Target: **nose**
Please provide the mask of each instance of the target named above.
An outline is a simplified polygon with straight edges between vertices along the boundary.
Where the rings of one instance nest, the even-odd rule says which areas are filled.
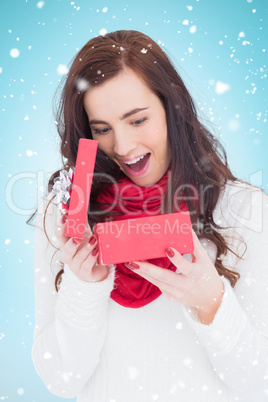
[[[131,152],[136,148],[135,139],[128,133],[127,129],[121,128],[114,130],[113,147],[113,151],[116,157],[125,157],[131,154]]]

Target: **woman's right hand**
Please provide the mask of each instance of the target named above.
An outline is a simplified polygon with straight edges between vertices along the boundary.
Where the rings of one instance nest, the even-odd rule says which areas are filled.
[[[93,235],[88,224],[87,224],[84,237],[83,239],[69,238],[65,236],[66,218],[64,214],[61,219],[57,224],[55,234],[59,242],[59,245],[62,251],[61,261],[69,266],[70,270],[77,275],[79,279],[89,282],[96,282],[104,280],[108,275],[108,267],[104,265],[99,265],[96,263],[98,255],[98,248],[96,239]]]

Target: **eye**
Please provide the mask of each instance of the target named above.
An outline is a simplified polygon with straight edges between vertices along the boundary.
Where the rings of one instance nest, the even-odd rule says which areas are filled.
[[[146,122],[147,118],[144,118],[131,122],[132,125],[140,126],[138,125],[141,125],[145,120]]]
[[[105,134],[109,132],[110,128],[103,128],[105,129],[96,130],[92,129],[92,133],[95,134]]]

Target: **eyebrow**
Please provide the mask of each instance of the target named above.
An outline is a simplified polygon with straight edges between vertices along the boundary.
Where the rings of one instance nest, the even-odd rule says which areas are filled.
[[[120,119],[121,120],[123,120],[132,115],[144,110],[149,109],[149,107],[145,107],[147,108],[136,108],[130,111],[125,113]],[[107,122],[100,120],[91,120],[90,119],[89,124],[108,124]]]

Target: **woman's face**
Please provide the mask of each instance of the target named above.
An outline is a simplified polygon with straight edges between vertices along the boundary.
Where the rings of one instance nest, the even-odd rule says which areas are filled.
[[[159,181],[168,169],[170,162],[170,154],[168,146],[166,117],[165,110],[159,99],[131,69],[126,69],[122,73],[99,86],[93,87],[85,93],[84,105],[88,118],[93,138],[99,142],[99,146],[110,158],[116,162],[127,176],[135,183],[141,186],[150,186]]]

